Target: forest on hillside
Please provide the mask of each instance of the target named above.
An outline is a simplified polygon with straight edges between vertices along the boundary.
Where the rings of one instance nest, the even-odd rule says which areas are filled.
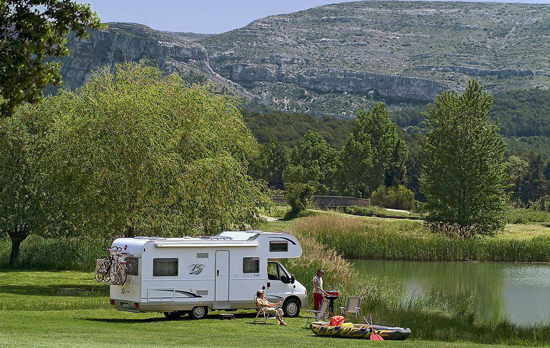
[[[518,154],[531,151],[541,153],[545,158],[550,158],[550,90],[534,89],[536,90],[521,90],[498,93],[493,96],[493,109],[490,115],[493,120],[500,123],[500,133],[507,138],[508,154]],[[340,148],[353,127],[354,119],[341,119],[330,116],[320,117],[299,113],[287,113],[279,111],[259,111],[242,110],[244,120],[260,143],[266,143],[276,141],[291,147],[296,146],[300,139],[309,129],[318,132],[325,138],[327,142],[336,148]],[[400,127],[399,132],[409,146],[412,153],[416,152],[425,127],[423,113],[429,110],[428,105],[396,109],[390,110],[390,118]]]

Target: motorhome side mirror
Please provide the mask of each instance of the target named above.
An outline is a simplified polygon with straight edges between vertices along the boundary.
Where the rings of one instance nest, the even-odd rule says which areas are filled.
[[[295,278],[294,274],[291,274],[290,283],[293,284],[295,283]]]

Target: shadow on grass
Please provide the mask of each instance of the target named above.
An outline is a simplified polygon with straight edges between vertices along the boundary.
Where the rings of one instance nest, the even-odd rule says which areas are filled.
[[[175,320],[171,320],[164,317],[160,317],[156,318],[141,318],[143,319],[138,318],[134,319],[122,318],[82,318],[82,320],[94,322],[108,323],[131,324],[149,323],[154,322],[173,321],[192,320],[188,317]]]
[[[284,221],[289,221],[294,219],[318,215],[318,213],[311,211],[307,210],[303,210],[297,211],[290,210],[279,220]]]
[[[27,295],[56,296],[62,296],[100,297],[109,295],[109,288],[104,285],[96,284],[98,285],[85,285],[63,284],[58,285],[43,286],[31,285],[20,286],[14,285],[6,285],[0,286],[0,293],[8,294]]]

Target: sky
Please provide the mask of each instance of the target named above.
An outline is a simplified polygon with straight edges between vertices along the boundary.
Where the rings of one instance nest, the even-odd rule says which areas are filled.
[[[103,22],[132,22],[144,24],[154,29],[168,31],[204,33],[215,34],[243,27],[254,20],[271,15],[290,13],[318,6],[334,3],[347,2],[343,0],[197,0],[76,0],[82,3],[90,3],[93,10],[98,13]],[[531,0],[497,1],[487,0],[491,2],[506,2],[539,3],[550,4],[550,0]]]

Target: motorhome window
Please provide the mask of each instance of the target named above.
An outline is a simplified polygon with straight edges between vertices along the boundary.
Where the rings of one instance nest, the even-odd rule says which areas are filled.
[[[288,278],[289,278],[289,276],[288,274],[282,266],[278,262],[277,264],[278,271],[279,277],[280,278],[282,278],[284,276]]]
[[[157,258],[153,260],[153,276],[178,276],[178,258]]]
[[[279,280],[279,274],[278,270],[277,263],[273,262],[269,262],[268,265],[268,279],[271,280]]]
[[[125,260],[126,261],[127,275],[138,276],[138,258],[132,257],[126,257]]]
[[[288,242],[284,241],[271,241],[270,244],[270,252],[287,252],[288,250]]]
[[[246,257],[244,258],[243,259],[243,273],[259,273],[260,269],[260,259],[256,257]]]

